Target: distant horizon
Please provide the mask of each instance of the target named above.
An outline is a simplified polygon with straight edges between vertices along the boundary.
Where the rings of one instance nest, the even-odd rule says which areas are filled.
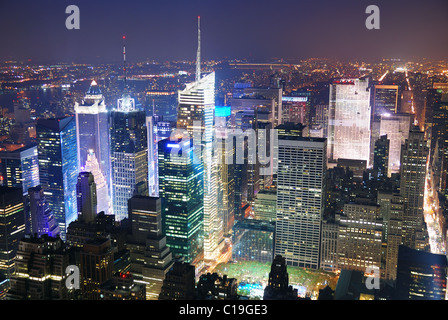
[[[448,59],[448,43],[445,32],[448,28],[448,0],[376,0],[374,4],[380,9],[380,30],[370,30],[366,29],[366,7],[374,3],[366,0],[278,0],[274,1],[264,0],[238,0],[214,1],[192,0],[187,3],[181,0],[174,0],[167,2],[135,0],[122,1],[116,0],[34,1],[26,0],[0,2],[0,29],[4,30],[1,41],[0,60],[32,60],[41,62],[112,63],[121,61],[122,37],[126,36],[127,61],[132,62],[149,60],[195,60],[197,44],[197,16],[201,15],[202,60],[221,59],[216,57],[251,57],[258,60],[280,57],[287,59],[305,59],[309,57],[371,61],[389,57],[401,57],[404,61],[414,57],[442,60]],[[65,25],[68,16],[65,12],[68,5],[77,5],[80,11],[80,30],[68,30]]]

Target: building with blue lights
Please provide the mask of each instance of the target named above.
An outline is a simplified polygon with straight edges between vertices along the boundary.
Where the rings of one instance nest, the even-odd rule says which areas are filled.
[[[38,144],[38,154],[40,182],[56,221],[59,226],[61,238],[65,241],[66,229],[69,224],[77,218],[76,187],[78,172],[77,142],[76,135],[76,123],[74,117],[63,117],[65,118],[42,119],[38,119],[36,128]]]
[[[175,140],[165,139],[160,141],[158,145],[159,165],[159,193],[162,200],[162,234],[165,234],[167,238],[167,244],[174,256],[183,257],[185,262],[193,264],[200,269],[200,263],[203,259],[204,252],[203,233],[204,212],[203,195],[204,191],[203,184],[203,165],[201,161],[194,161],[193,140],[189,139],[183,139]]]

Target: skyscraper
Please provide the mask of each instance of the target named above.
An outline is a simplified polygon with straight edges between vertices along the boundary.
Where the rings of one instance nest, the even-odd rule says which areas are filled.
[[[34,235],[34,234],[40,237],[44,234],[48,235],[50,237],[55,237],[59,236],[59,227],[56,223],[48,202],[44,194],[44,191],[41,186],[37,186],[29,189],[28,192],[28,199],[30,214],[30,226],[29,232]]]
[[[276,128],[278,132],[278,161],[277,184],[277,209],[274,254],[283,256],[289,265],[315,269],[319,268],[319,259],[321,227],[325,201],[326,147],[326,138],[305,138],[293,133],[301,130],[292,127],[289,131],[286,125],[281,125]]]
[[[131,260],[131,267],[130,271],[139,282],[145,284],[146,288],[146,300],[157,300],[161,291],[162,285],[166,275],[173,264],[172,254],[170,250],[166,245],[167,239],[162,233],[161,198],[138,196],[133,196],[129,201],[129,219],[131,234],[127,240],[127,247],[130,252]]]
[[[358,79],[351,79],[335,80],[330,86],[330,95],[328,131],[328,154],[329,160],[335,162],[340,158],[360,160],[366,160],[369,167],[370,151],[370,119],[371,119],[369,82],[367,78],[362,78]]]
[[[80,275],[82,295],[83,299],[90,300],[99,300],[99,287],[112,278],[113,270],[113,256],[111,250],[111,240],[104,238],[96,238],[85,243],[80,254]]]
[[[24,195],[26,195],[29,188],[37,186],[40,182],[39,177],[39,170],[37,146],[34,143],[33,145],[25,146],[13,151],[0,151],[0,176],[1,176],[0,180],[4,186],[15,187],[21,187]]]
[[[398,173],[400,169],[401,146],[409,136],[409,132],[411,128],[413,118],[411,114],[382,114],[380,121],[380,129],[379,136],[387,135],[389,142],[389,152],[388,173],[388,177],[390,177],[392,173]]]
[[[59,225],[61,239],[65,241],[66,229],[70,222],[74,221],[77,217],[76,194],[76,185],[78,173],[78,167],[76,129],[75,120],[72,116],[54,119],[38,119],[36,128],[37,132],[40,182],[49,203],[57,224]]]
[[[109,214],[110,188],[110,169],[109,140],[108,113],[103,96],[99,87],[94,79],[81,103],[75,102],[76,129],[78,148],[78,158],[80,170],[92,172],[95,176],[96,181],[106,180],[100,186],[99,190],[101,195],[98,199],[98,207],[107,214]]]
[[[94,180],[94,176],[89,172],[79,172],[78,179],[76,187],[77,207],[78,217],[86,222],[94,221],[95,217],[97,214],[97,202],[96,185]]]
[[[146,120],[145,112],[133,109],[128,105],[129,109],[120,109],[111,111],[110,116],[110,131],[111,141],[110,145],[111,153],[112,189],[113,199],[113,211],[117,221],[120,221],[128,216],[128,201],[136,191],[139,184],[147,189],[148,171],[147,137]],[[129,99],[125,97],[124,100]]]
[[[166,235],[167,239],[167,244],[174,256],[179,256],[184,258],[186,262],[193,264],[197,269],[201,269],[201,261],[203,260],[204,248],[203,238],[204,218],[203,186],[204,182],[203,177],[203,166],[202,162],[194,159],[195,153],[193,149],[194,147],[192,139],[183,139],[170,141],[170,139],[165,139],[160,141],[158,145],[159,157],[159,193],[162,200],[162,233]]]
[[[201,77],[200,60],[200,39],[199,16],[198,19],[198,46],[196,64],[196,78],[195,82],[186,84],[186,88],[178,93],[178,100],[179,104],[178,108],[177,129],[187,131],[194,140],[196,144],[202,146],[194,151],[200,158],[203,165],[204,192],[203,195],[203,220],[204,242],[204,260],[212,262],[216,260],[224,243],[223,238],[222,220],[219,219],[218,210],[218,160],[214,148],[214,134],[215,100],[214,89],[215,91],[215,73],[213,72]]]
[[[374,86],[373,99],[373,120],[376,121],[380,120],[381,116],[387,114],[391,115],[398,112],[398,85],[381,85],[379,84]]]
[[[386,135],[380,137],[375,143],[374,152],[373,163],[373,167],[375,174],[378,179],[382,179],[387,177],[388,173],[389,155],[389,149],[390,141]]]
[[[15,270],[16,255],[20,239],[24,236],[25,226],[24,211],[23,196],[21,188],[2,187],[0,189],[0,267],[0,278],[10,279]]]
[[[340,219],[337,246],[337,260],[339,269],[354,270],[365,272],[367,268],[376,267],[381,268],[382,231],[383,226],[379,208],[376,204],[371,205],[352,203],[344,204],[344,211]]]
[[[423,213],[425,185],[426,179],[426,165],[428,150],[423,132],[416,126],[411,129],[408,138],[402,146],[401,150],[400,187],[400,194],[403,196],[405,204],[405,211],[403,219],[403,228],[404,240],[403,244],[414,249],[423,249],[425,245],[424,234],[424,218]]]

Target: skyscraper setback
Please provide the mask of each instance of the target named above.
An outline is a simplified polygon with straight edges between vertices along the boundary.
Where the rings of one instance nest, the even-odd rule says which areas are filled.
[[[218,217],[218,160],[214,148],[214,139],[215,97],[214,91],[215,89],[215,73],[213,72],[201,77],[200,60],[200,39],[199,16],[198,18],[198,50],[196,64],[196,81],[191,83],[186,84],[186,88],[178,93],[178,99],[179,105],[178,109],[177,130],[185,130],[194,140],[196,145],[202,147],[195,149],[195,156],[198,156],[203,165],[203,170],[204,188],[203,196],[204,260],[213,261],[218,257],[220,249],[223,244],[223,236],[222,221]]]

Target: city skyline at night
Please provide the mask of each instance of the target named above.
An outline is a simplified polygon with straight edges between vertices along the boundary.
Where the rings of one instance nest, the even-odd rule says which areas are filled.
[[[341,1],[320,0],[172,1],[103,0],[49,3],[20,0],[0,3],[0,169],[0,300],[151,300],[155,307],[166,306],[166,316],[175,315],[276,315],[278,306],[271,300],[285,300],[294,310],[305,300],[433,300],[448,300],[448,4],[447,0]]]

